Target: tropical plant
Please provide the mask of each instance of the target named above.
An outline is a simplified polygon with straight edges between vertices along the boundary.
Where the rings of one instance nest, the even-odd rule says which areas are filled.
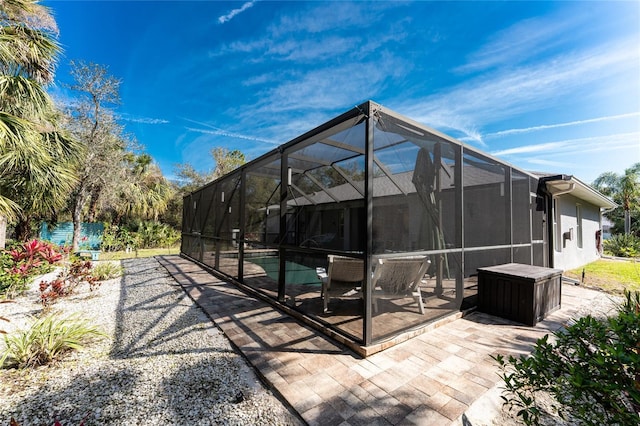
[[[635,163],[621,175],[611,172],[603,173],[593,182],[592,186],[604,194],[609,196],[621,206],[605,215],[614,222],[613,233],[623,233],[628,234],[635,230],[638,236],[640,236],[640,163]]]
[[[135,249],[139,247],[139,240],[137,235],[124,226],[105,224],[105,227],[103,235],[103,239],[101,247],[103,251],[115,251]]]
[[[139,244],[139,248],[146,248],[169,247],[175,244],[180,238],[180,233],[168,225],[153,221],[135,221],[128,225],[130,229],[136,233]]]
[[[53,314],[33,321],[29,328],[4,335],[5,348],[0,355],[0,368],[9,367],[26,368],[46,364],[59,358],[68,351],[82,348],[84,344],[93,338],[106,335],[84,319],[74,316],[63,318]]]
[[[110,262],[102,262],[94,265],[90,274],[94,277],[99,281],[109,280],[115,278],[122,276],[124,272],[124,268],[118,263]]]
[[[173,188],[164,177],[160,169],[153,161],[152,157],[147,154],[137,155],[130,153],[125,157],[127,165],[126,179],[120,191],[119,198],[115,206],[119,217],[151,219],[157,220],[159,215],[166,211],[169,201],[173,196]]]
[[[506,358],[500,355],[494,358],[503,370],[501,376],[505,384],[505,389],[502,397],[508,407],[517,410],[517,415],[527,424],[539,424],[543,412],[536,399],[542,392],[550,395],[557,403],[555,407],[563,418],[572,418],[582,424],[596,425],[611,424],[630,425],[639,423],[640,401],[640,293],[625,292],[625,302],[618,307],[617,315],[601,320],[588,315],[564,329],[554,333],[552,339],[547,335],[537,341],[532,355]]]
[[[225,175],[246,163],[245,155],[240,150],[231,150],[221,147],[215,147],[210,151],[215,163],[215,168],[213,172],[213,178],[216,179]]]
[[[20,294],[25,291],[29,280],[35,276],[48,272],[52,269],[52,265],[62,260],[63,256],[55,246],[48,242],[41,241],[35,240],[24,243],[11,250],[7,250],[0,254],[0,261],[4,274],[0,273],[0,294],[4,294],[10,297]]]
[[[14,276],[10,273],[10,269],[13,265],[13,261],[10,256],[8,251],[0,249],[0,295],[4,295],[13,284],[14,286]]]
[[[51,214],[65,203],[65,196],[70,190],[76,179],[72,165],[78,158],[81,147],[60,130],[60,116],[43,86],[53,81],[53,73],[60,48],[56,40],[58,27],[46,8],[31,0],[0,1],[0,215],[17,221],[16,232],[19,239],[24,240],[29,237],[30,221],[37,216]],[[6,225],[4,218],[0,224]]]
[[[640,256],[640,238],[632,234],[617,234],[608,239],[603,242],[603,248],[606,253],[614,256],[627,257],[636,257]]]
[[[62,270],[54,280],[49,282],[43,281],[39,282],[40,298],[41,302],[45,308],[50,306],[60,298],[73,294],[75,290],[81,283],[86,282],[89,286],[91,292],[101,285],[100,280],[94,272],[92,262],[76,259],[67,267]]]
[[[102,247],[103,251],[117,251],[129,249],[168,247],[175,245],[180,239],[180,233],[176,229],[169,225],[155,221],[133,220],[121,226],[113,225],[106,226],[103,236]]]

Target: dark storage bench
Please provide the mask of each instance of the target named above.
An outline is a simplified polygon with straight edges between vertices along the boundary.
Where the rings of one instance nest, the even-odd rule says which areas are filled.
[[[561,290],[562,270],[522,264],[511,263],[478,269],[478,310],[493,315],[534,326],[548,314],[560,308],[561,304]]]

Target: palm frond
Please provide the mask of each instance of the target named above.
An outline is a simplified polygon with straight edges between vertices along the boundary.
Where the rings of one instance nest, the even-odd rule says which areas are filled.
[[[21,75],[0,75],[0,109],[5,112],[19,115],[24,118],[38,118],[47,114],[53,109],[54,105],[49,96],[41,85],[36,82]]]
[[[10,221],[14,220],[18,217],[21,212],[19,205],[10,199],[4,196],[0,192],[0,216],[4,216]]]
[[[8,26],[0,27],[0,44],[5,45],[2,53],[5,55],[9,54],[8,58],[11,59],[9,63],[13,64],[13,71],[34,79],[40,83],[44,84],[52,81],[56,64],[56,59],[58,54],[61,50],[59,43],[48,33],[39,29],[28,27],[24,25]]]
[[[34,134],[34,131],[32,123],[15,115],[0,110],[0,155],[4,154],[6,151],[11,150],[14,146],[26,144],[30,136]]]

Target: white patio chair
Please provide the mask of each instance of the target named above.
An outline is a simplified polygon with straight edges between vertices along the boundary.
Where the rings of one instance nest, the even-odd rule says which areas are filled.
[[[413,298],[419,306],[420,313],[424,314],[425,312],[420,289],[420,283],[426,272],[430,263],[428,257],[412,257],[408,258],[387,258],[379,259],[375,268],[372,280],[372,300],[374,307],[374,312],[378,313],[378,299],[394,299]]]
[[[364,279],[364,263],[362,259],[357,259],[334,255],[329,255],[328,258],[329,263],[326,272],[324,268],[316,268],[317,276],[322,280],[322,288],[323,308],[324,312],[328,312],[328,304],[331,298],[362,298],[362,283]]]

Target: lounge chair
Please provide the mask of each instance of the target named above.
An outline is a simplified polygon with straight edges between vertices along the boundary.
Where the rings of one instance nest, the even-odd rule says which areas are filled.
[[[329,255],[328,260],[329,264],[327,270],[323,268],[316,268],[317,276],[322,280],[322,288],[323,308],[324,312],[328,312],[328,304],[331,298],[362,298],[362,282],[364,279],[364,263],[362,259],[357,259],[334,255]]]
[[[428,257],[411,257],[409,258],[387,258],[379,259],[375,268],[372,280],[372,300],[374,307],[374,312],[378,313],[378,299],[394,299],[413,298],[418,304],[421,315],[425,313],[424,307],[420,290],[420,283],[426,272],[430,263]]]

